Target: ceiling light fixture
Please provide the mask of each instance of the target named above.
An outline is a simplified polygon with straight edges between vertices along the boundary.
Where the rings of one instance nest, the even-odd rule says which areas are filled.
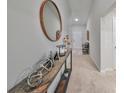
[[[78,18],[75,18],[75,21],[78,22]]]

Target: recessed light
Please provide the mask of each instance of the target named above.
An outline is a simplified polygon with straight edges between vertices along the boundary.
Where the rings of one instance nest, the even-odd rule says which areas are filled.
[[[78,20],[78,18],[75,18],[76,23]]]

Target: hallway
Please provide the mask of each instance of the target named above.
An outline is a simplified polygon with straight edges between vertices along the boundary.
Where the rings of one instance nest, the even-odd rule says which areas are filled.
[[[40,90],[41,93],[45,91],[49,93],[54,93],[55,89],[59,86],[60,79],[64,76],[70,76],[68,84],[67,93],[115,93],[116,87],[115,89],[116,81],[116,71],[106,72],[101,73],[97,70],[104,71],[108,69],[116,69],[116,24],[116,0],[36,0],[33,2],[30,0],[8,0],[7,5],[7,23],[7,69],[7,90],[8,92],[18,85],[24,80],[27,79],[27,81],[23,84],[27,84],[31,89],[40,85],[44,88],[44,82],[50,81],[46,88],[44,90]],[[65,72],[69,71],[64,68],[72,66],[72,71],[71,76]],[[79,49],[83,49],[84,53],[90,53],[90,55],[82,55],[82,51],[78,50],[74,51],[73,49]],[[57,61],[60,58],[57,56],[63,56],[63,59],[60,65]],[[72,48],[73,52],[73,58],[72,55],[72,51],[69,51],[69,56],[66,55],[68,49]],[[49,74],[55,78],[48,77],[46,76]],[[38,62],[42,65],[38,65],[38,69],[36,66]],[[68,63],[72,62],[73,66]],[[63,78],[66,79],[68,82],[68,78]],[[97,69],[96,65],[98,65],[98,69]],[[64,90],[66,86],[64,86],[63,89]]]
[[[98,70],[96,68],[95,64],[94,64],[89,56],[90,55],[81,55],[81,52],[79,52],[73,51],[73,55],[72,60],[73,64],[73,68],[69,82],[67,89],[67,92],[65,93],[115,93],[116,91],[116,71],[109,71],[105,73],[104,72],[102,73],[98,72]]]

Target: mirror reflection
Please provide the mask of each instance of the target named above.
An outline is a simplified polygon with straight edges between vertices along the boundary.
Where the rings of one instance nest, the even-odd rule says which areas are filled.
[[[46,2],[44,4],[43,6],[42,4],[43,10],[41,14],[41,15],[43,19],[42,20],[41,25],[43,29],[44,33],[48,39],[52,41],[56,41],[59,40],[59,39],[61,35],[61,32],[62,28],[61,30],[62,27],[60,14],[58,9],[54,2],[50,0],[46,0]]]

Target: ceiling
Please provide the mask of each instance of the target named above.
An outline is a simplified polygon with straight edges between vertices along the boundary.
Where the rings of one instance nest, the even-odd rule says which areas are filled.
[[[67,0],[67,2],[71,12],[70,17],[71,15],[70,23],[73,24],[78,24],[82,25],[86,24],[86,23],[89,13],[93,0]],[[80,20],[78,22],[74,22],[76,21],[73,19],[77,18]]]

